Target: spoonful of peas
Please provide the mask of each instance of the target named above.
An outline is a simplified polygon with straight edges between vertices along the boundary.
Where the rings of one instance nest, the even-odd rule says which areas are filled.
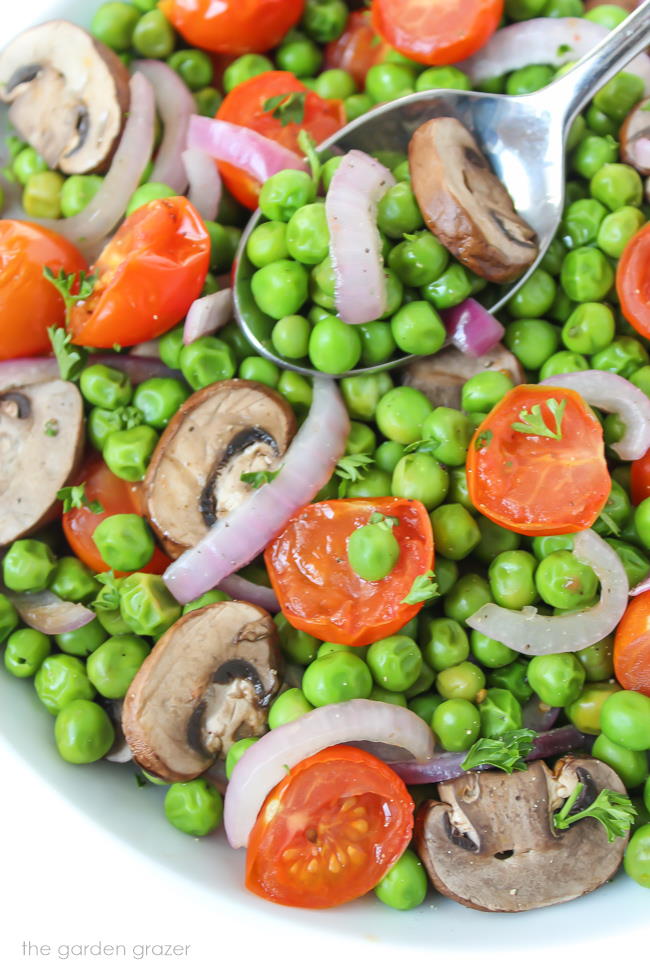
[[[433,119],[450,118],[458,120],[473,136],[499,181],[506,187],[519,217],[536,233],[538,250],[535,260],[515,282],[494,289],[491,300],[484,302],[488,312],[494,313],[504,306],[540,265],[558,229],[563,213],[566,177],[566,144],[573,121],[599,88],[648,46],[650,26],[650,0],[645,2],[572,69],[539,91],[518,97],[469,91],[445,90],[419,92],[378,107],[346,126],[319,147],[322,162],[355,150],[372,154],[406,154],[415,132]],[[277,322],[258,307],[250,281],[257,269],[248,257],[250,237],[265,221],[259,209],[252,217],[244,233],[237,258],[234,288],[236,317],[242,331],[257,353],[283,368],[314,376],[319,374],[307,356],[288,358],[278,354],[270,335]],[[386,361],[332,373],[338,376],[358,375],[402,366],[416,357],[398,352]],[[597,260],[590,272],[598,275]]]

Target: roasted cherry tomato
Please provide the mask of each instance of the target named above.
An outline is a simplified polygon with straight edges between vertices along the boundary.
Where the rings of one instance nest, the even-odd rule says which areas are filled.
[[[264,52],[278,45],[286,34],[301,18],[304,8],[304,0],[220,0],[216,3],[212,0],[161,0],[159,7],[168,19],[189,44],[209,51],[239,55],[250,52]]]
[[[520,385],[511,390],[491,412],[477,429],[469,449],[467,460],[467,477],[470,496],[474,506],[496,524],[529,536],[571,533],[591,527],[609,496],[611,481],[605,459],[602,427],[583,399],[575,391],[549,386]]]
[[[360,88],[364,88],[366,76],[371,67],[384,61],[391,48],[376,33],[372,25],[370,11],[352,11],[342,35],[336,40],[329,43],[325,49],[325,65],[326,69],[337,68],[345,70],[352,75]]]
[[[638,691],[650,697],[650,592],[645,592],[632,599],[616,631],[614,650],[614,663],[616,679],[623,688]]]
[[[362,646],[396,633],[422,608],[422,602],[412,605],[403,601],[409,594],[415,579],[433,569],[433,540],[430,520],[424,506],[418,501],[389,497],[384,498],[325,501],[305,506],[292,517],[283,531],[266,549],[265,559],[270,578],[285,617],[294,626],[323,640],[353,646]],[[384,578],[375,582],[366,581],[353,571],[347,559],[347,540],[354,530],[367,524],[375,512],[398,519],[392,532],[400,547],[400,555],[392,571]]]
[[[650,224],[646,224],[628,243],[618,263],[616,282],[617,292],[624,317],[636,331],[646,338],[650,338]]]
[[[478,51],[488,40],[497,28],[503,14],[504,0],[407,0],[373,0],[372,11],[374,28],[384,39],[401,53],[418,62],[433,65],[447,65],[463,60]]]
[[[318,144],[328,138],[345,124],[345,113],[341,100],[324,99],[311,91],[290,72],[275,71],[264,73],[236,86],[225,98],[217,114],[217,118],[252,129],[302,156],[297,140],[301,129],[306,130]],[[244,205],[252,209],[256,208],[260,186],[254,179],[230,164],[220,164],[221,173],[231,193]],[[277,96],[294,93],[305,94],[303,121],[285,123],[270,110],[263,109],[267,100]]]
[[[51,325],[62,326],[65,320],[65,309],[63,300],[57,291],[44,277],[44,268],[48,267],[56,274],[61,270],[69,273],[87,269],[86,262],[78,250],[63,237],[38,225],[23,221],[0,219],[0,360],[43,354],[51,349],[47,329]]]
[[[104,249],[92,269],[98,277],[90,297],[74,305],[70,315],[69,328],[76,344],[108,348],[114,345],[129,346],[154,338],[166,332],[181,320],[200,293],[208,271],[210,258],[210,238],[204,223],[197,211],[185,197],[172,197],[153,201],[133,211]]]
[[[642,501],[650,496],[650,450],[648,450],[644,456],[631,464],[631,474],[630,485],[632,502],[635,506],[639,505]]]
[[[328,908],[353,900],[374,888],[407,847],[412,835],[414,803],[401,779],[385,764],[370,754],[357,748],[343,745],[328,748],[297,764],[269,794],[249,838],[246,867],[246,884],[249,890],[263,898],[283,905],[307,908]]]
[[[85,493],[89,502],[96,501],[103,505],[103,513],[95,513],[86,508],[73,508],[62,516],[63,529],[68,543],[76,556],[96,573],[107,571],[109,567],[102,559],[92,537],[93,532],[106,517],[117,514],[141,513],[138,496],[132,491],[132,485],[113,474],[99,456],[93,456],[86,461],[77,478],[77,484],[85,483]],[[170,559],[157,548],[152,560],[140,571],[161,574],[170,563]],[[116,576],[122,576],[128,573],[116,572]]]

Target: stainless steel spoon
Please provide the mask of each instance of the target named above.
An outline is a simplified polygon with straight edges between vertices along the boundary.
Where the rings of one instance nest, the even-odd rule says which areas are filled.
[[[491,313],[502,307],[539,265],[559,226],[563,210],[566,178],[565,145],[572,122],[594,93],[650,44],[650,0],[645,2],[570,71],[536,93],[516,97],[451,90],[428,91],[407,96],[378,107],[345,127],[318,148],[324,159],[356,148],[371,153],[381,150],[405,153],[414,130],[433,117],[455,116],[476,136],[498,177],[507,187],[517,210],[538,234],[540,248],[537,262],[490,306]],[[266,347],[274,322],[255,307],[249,283],[255,269],[246,257],[246,245],[250,234],[263,218],[258,210],[247,224],[239,249],[234,289],[236,317],[242,331],[259,354],[285,369],[312,376],[319,375],[315,369],[282,359]],[[380,366],[357,368],[341,375],[360,375],[402,366],[417,357],[407,354]]]

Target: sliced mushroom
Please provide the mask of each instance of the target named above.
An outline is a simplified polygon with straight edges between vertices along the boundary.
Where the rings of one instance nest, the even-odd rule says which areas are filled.
[[[248,603],[231,601],[210,605],[185,615],[163,635],[143,664],[130,687],[124,703],[122,719],[124,734],[136,762],[150,773],[171,782],[190,780],[200,775],[227,752],[232,743],[242,738],[262,735],[266,730],[269,703],[280,687],[280,656],[276,629],[272,619],[265,611]]]
[[[32,27],[15,37],[0,54],[0,97],[11,105],[9,117],[19,134],[42,155],[48,166],[69,174],[105,171],[118,142],[129,105],[129,73],[117,55],[83,29],[65,20],[54,20]]]
[[[610,879],[620,866],[627,840],[621,837],[610,843],[601,822],[588,817],[563,830],[555,830],[552,817],[580,781],[585,787],[574,808],[576,812],[589,806],[603,788],[626,793],[621,780],[609,766],[593,758],[568,757],[558,760],[552,773],[542,760],[530,764],[527,770],[510,774],[498,772],[471,772],[439,786],[440,801],[428,801],[419,815],[416,831],[419,852],[436,890],[470,908],[495,912],[518,912],[568,901],[596,889]]]
[[[176,414],[158,443],[150,464],[144,484],[144,495],[148,518],[158,534],[165,549],[172,557],[197,544],[215,522],[235,509],[254,487],[241,479],[241,474],[273,471],[279,468],[296,428],[295,417],[287,402],[275,392],[262,384],[238,380],[230,380],[211,385],[191,396]]]
[[[626,163],[630,165],[643,175],[650,175],[650,100],[646,99],[636,105],[628,115],[620,131],[621,158]]]
[[[470,132],[456,118],[435,118],[419,127],[412,137],[409,148],[409,159],[413,189],[428,227],[456,257],[462,263],[484,279],[499,283],[512,281],[522,274],[536,259],[538,252],[535,232],[516,212],[506,189],[494,173]]]
[[[77,387],[70,382],[56,380],[0,391],[0,546],[8,544],[44,523],[56,502],[56,494],[68,481],[77,466],[83,445],[83,402]]]
[[[518,359],[499,343],[486,355],[478,358],[472,357],[452,347],[447,347],[437,354],[419,359],[406,368],[402,374],[402,383],[420,390],[428,397],[434,406],[444,406],[460,408],[462,387],[467,380],[478,373],[485,371],[500,371],[506,373],[516,385],[525,381],[525,376]]]

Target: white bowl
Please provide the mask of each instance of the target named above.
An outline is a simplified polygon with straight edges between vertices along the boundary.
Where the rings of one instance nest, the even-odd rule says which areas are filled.
[[[224,912],[235,911],[251,917],[276,915],[333,939],[339,936],[390,942],[412,948],[425,947],[462,951],[475,947],[487,952],[534,945],[544,930],[546,943],[552,940],[555,945],[587,942],[591,934],[606,931],[612,936],[628,931],[639,931],[648,924],[649,893],[623,876],[590,895],[565,905],[521,914],[503,915],[473,911],[433,894],[421,908],[401,914],[382,905],[372,895],[341,908],[321,912],[281,908],[258,899],[244,890],[244,854],[230,849],[222,835],[196,842],[169,827],[161,810],[164,789],[151,786],[140,789],[135,787],[133,765],[120,766],[104,762],[82,768],[63,763],[53,744],[53,720],[38,701],[30,681],[15,680],[0,665],[0,735],[59,792],[97,824],[99,845],[102,828],[115,834],[139,852],[190,880],[223,902]],[[101,0],[25,0],[3,12],[3,39],[8,38],[31,24],[54,17],[65,17],[86,25]],[[4,135],[6,119],[0,116],[0,138]]]

